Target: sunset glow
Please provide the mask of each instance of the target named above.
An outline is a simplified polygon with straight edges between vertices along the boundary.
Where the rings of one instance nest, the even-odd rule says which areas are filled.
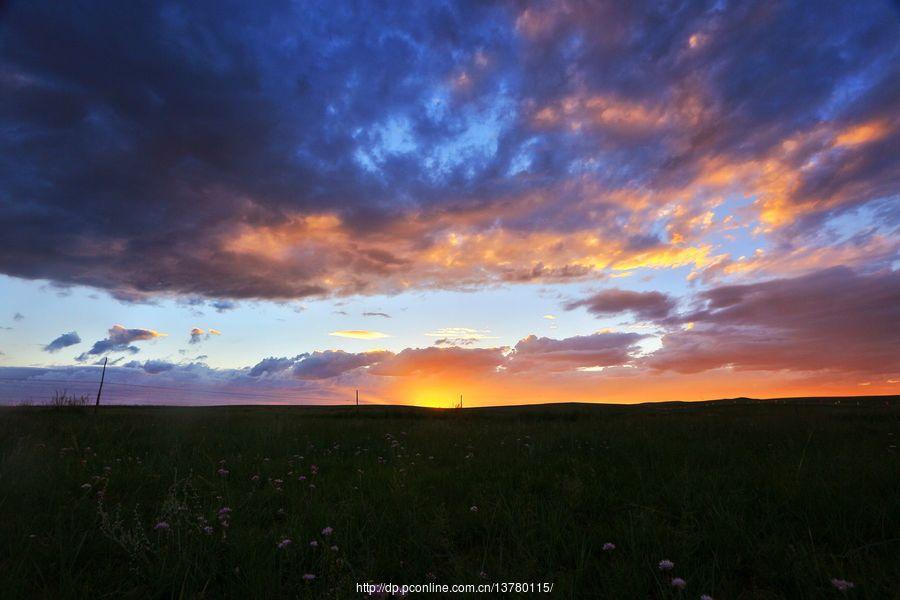
[[[745,397],[900,393],[900,95],[900,18],[891,2],[852,2],[828,8],[777,3],[692,3],[673,13],[649,5],[553,1],[378,6],[366,17],[329,6],[144,5],[127,18],[14,2],[0,20],[0,116],[3,150],[0,168],[0,343],[0,403],[47,395],[51,381],[89,389],[107,359],[112,397],[123,402],[202,403],[351,403],[406,404],[443,407],[541,402],[635,402]],[[76,48],[48,43],[43,32]]]

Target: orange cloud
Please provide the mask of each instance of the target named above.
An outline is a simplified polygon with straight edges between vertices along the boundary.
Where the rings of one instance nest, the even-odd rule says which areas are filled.
[[[853,146],[877,141],[888,135],[891,131],[889,125],[883,120],[875,120],[858,125],[849,127],[839,133],[835,138],[834,146]]]

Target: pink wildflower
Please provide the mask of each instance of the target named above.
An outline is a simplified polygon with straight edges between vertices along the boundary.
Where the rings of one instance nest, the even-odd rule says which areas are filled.
[[[227,477],[229,473],[229,470],[222,468],[221,468],[217,470],[217,474],[222,477]]]
[[[318,547],[318,543],[316,540],[312,540],[309,544],[311,548],[312,547],[314,548]]]
[[[672,579],[671,584],[674,587],[680,589],[684,589],[686,586],[686,581],[679,577],[677,577]]]
[[[832,586],[838,590],[838,591],[845,592],[855,587],[854,583],[843,579],[833,578],[831,581]]]
[[[317,577],[313,574],[306,573],[308,574],[305,574],[301,577],[306,581],[311,581],[315,579]]]
[[[478,512],[478,507],[474,505],[470,507],[470,512]]]
[[[323,536],[330,536],[333,532],[333,528],[329,526],[330,527],[325,527],[321,532]]]
[[[665,559],[659,562],[658,567],[660,570],[667,571],[673,569],[675,565],[671,560]]]
[[[615,544],[614,544],[610,542],[607,542],[603,544],[602,549],[603,551],[608,552],[615,550],[616,548]]]
[[[292,545],[292,540],[288,538],[284,538],[284,539],[277,543],[277,548],[280,550],[286,549],[291,543]]]
[[[153,529],[157,531],[165,531],[170,529],[170,524],[165,521],[160,521],[154,525]]]

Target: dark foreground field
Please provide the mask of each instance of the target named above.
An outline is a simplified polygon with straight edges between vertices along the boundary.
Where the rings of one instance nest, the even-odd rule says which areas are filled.
[[[0,595],[4,598],[357,597],[356,582],[430,583],[551,582],[554,597],[613,598],[835,598],[900,598],[900,464],[896,448],[900,415],[896,398],[822,403],[751,403],[633,407],[574,406],[455,411],[364,408],[358,417],[351,409],[281,408],[104,408],[98,413],[19,408],[0,411]],[[843,594],[832,587],[832,577],[853,581],[856,586]],[[687,581],[683,592],[670,585],[674,576]],[[657,568],[663,558],[675,562],[669,573]]]

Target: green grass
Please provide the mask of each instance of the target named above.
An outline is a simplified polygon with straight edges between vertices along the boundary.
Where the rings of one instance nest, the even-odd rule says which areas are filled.
[[[634,407],[560,407],[459,411],[366,408],[357,417],[352,410],[304,408],[103,408],[100,413],[19,408],[0,411],[0,573],[2,598],[357,597],[356,582],[387,581],[410,583],[553,582],[553,597],[600,598],[752,598],[841,598],[829,581],[836,576],[856,583],[846,598],[900,598],[900,465],[896,448],[900,411],[883,400],[860,404],[759,404]],[[674,591],[656,565],[662,558],[675,561],[674,575],[688,580],[684,592]],[[233,509],[226,530],[215,516],[222,505]],[[294,541],[285,551],[275,547],[285,536]],[[167,532],[152,530],[161,519],[171,524]],[[605,541],[617,545],[612,553],[600,550]],[[329,538],[320,533],[326,525],[335,529]],[[230,472],[225,478],[216,474],[221,464]],[[204,534],[201,516],[214,530]],[[284,480],[282,492],[271,481]]]

